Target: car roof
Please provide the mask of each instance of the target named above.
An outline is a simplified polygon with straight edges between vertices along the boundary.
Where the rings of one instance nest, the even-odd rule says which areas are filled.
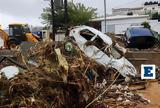
[[[78,31],[79,31],[87,29],[89,30],[100,37],[103,41],[109,45],[112,45],[112,39],[108,36],[100,31],[94,28],[88,26],[82,25],[84,26],[77,26],[74,28]]]
[[[135,27],[131,28],[130,27],[129,31],[132,37],[133,36],[153,36],[153,34],[151,30],[147,28]]]

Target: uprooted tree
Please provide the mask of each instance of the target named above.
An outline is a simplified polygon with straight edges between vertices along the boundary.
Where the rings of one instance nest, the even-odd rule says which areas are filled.
[[[89,22],[89,20],[96,17],[97,16],[96,11],[96,9],[91,7],[87,7],[83,5],[85,4],[80,3],[76,3],[76,4],[72,2],[68,2],[68,24],[69,26],[74,25],[72,26],[76,25],[80,25],[85,24],[88,22]],[[55,17],[54,19],[56,26],[63,26],[65,21],[64,18],[65,18],[64,13],[64,9],[59,9],[55,11]],[[51,13],[51,7],[47,7],[43,9],[43,13],[41,15],[41,19],[44,21],[41,23],[46,24],[50,25],[51,23],[51,18],[52,20]]]

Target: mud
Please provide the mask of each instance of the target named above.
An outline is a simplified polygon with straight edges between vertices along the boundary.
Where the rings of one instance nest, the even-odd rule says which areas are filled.
[[[160,108],[160,84],[157,83],[159,82],[149,82],[149,83],[146,89],[144,90],[140,90],[137,92],[141,95],[143,95],[143,96],[151,101],[150,104],[143,106],[145,105],[138,106],[141,108]]]

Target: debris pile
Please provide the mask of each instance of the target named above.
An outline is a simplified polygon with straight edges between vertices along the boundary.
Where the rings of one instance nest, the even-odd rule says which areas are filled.
[[[140,103],[148,104],[148,100],[144,99],[144,98],[129,90],[128,86],[125,85],[115,84],[116,80],[120,77],[119,73],[114,70],[110,68],[106,68],[85,56],[75,44],[76,43],[72,43],[72,48],[69,52],[65,50],[67,46],[63,43],[58,43],[49,42],[45,43],[38,44],[34,47],[32,47],[28,53],[24,57],[24,61],[31,61],[29,62],[25,62],[27,70],[20,69],[19,74],[13,77],[8,79],[3,73],[1,73],[0,82],[0,107],[11,107],[40,108],[115,108],[119,106],[128,108],[135,107]]]
[[[129,108],[127,107],[131,108],[135,108],[138,104],[142,103],[147,104],[149,103],[149,100],[147,100],[138,95],[134,92],[133,91],[131,92],[128,86],[122,85],[118,84],[120,85],[115,85],[117,84],[113,85],[112,85],[99,101],[97,101],[94,107],[95,108]],[[102,107],[97,107],[97,106],[101,106]]]

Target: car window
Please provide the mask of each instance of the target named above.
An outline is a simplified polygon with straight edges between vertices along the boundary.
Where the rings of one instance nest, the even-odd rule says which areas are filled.
[[[113,46],[112,48],[111,46],[111,55],[114,57],[112,58],[119,59],[122,57],[122,56],[117,49]]]
[[[128,30],[126,33],[127,38],[130,38],[131,36],[130,32]]]
[[[84,38],[89,41],[90,40],[95,36],[95,34],[89,30],[87,29],[82,30],[80,31],[80,35]]]
[[[94,45],[99,49],[103,51],[104,50],[106,45],[102,39],[98,36],[93,40]]]

